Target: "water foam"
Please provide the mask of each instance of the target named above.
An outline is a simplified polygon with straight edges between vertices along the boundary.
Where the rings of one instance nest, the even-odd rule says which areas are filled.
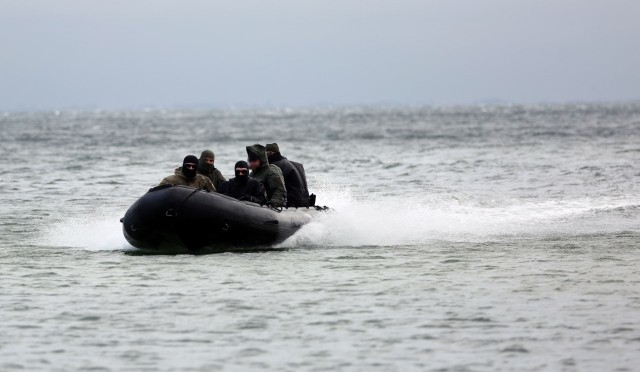
[[[503,237],[515,237],[530,238],[560,235],[593,234],[640,230],[640,199],[600,199],[550,200],[524,203],[520,200],[493,202],[483,202],[470,197],[442,194],[426,194],[415,197],[390,196],[371,199],[355,198],[349,188],[337,188],[330,186],[320,192],[322,203],[331,206],[331,212],[323,214],[279,246],[288,248],[330,246],[382,246],[417,245],[434,241],[486,241]],[[119,219],[124,212],[120,210],[98,210],[86,215],[72,217],[54,222],[45,230],[44,244],[55,247],[71,247],[92,250],[125,250],[134,249],[123,237]]]
[[[45,231],[43,240],[45,245],[56,247],[67,247],[78,248],[95,251],[108,250],[126,250],[135,249],[125,239],[122,233],[122,226],[119,220],[123,213],[122,211],[96,211],[86,215],[72,217],[54,222]]]
[[[503,237],[537,238],[558,235],[571,235],[609,233],[640,230],[639,199],[632,200],[600,199],[553,200],[522,203],[521,199],[512,202],[486,203],[444,195],[424,195],[419,198],[393,197],[359,200],[351,196],[348,190],[336,191],[326,190],[322,194],[327,204],[333,206],[333,211],[318,218],[282,244],[283,247],[309,246],[380,246],[417,245],[431,241],[485,241]]]

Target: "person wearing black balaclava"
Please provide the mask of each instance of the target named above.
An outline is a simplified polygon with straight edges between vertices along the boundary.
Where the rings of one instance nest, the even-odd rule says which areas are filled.
[[[216,190],[215,186],[211,182],[208,177],[198,174],[197,175],[198,159],[195,155],[189,155],[184,158],[182,167],[176,168],[174,175],[166,177],[161,181],[160,185],[186,186],[211,192]]]
[[[215,166],[215,154],[210,150],[204,150],[201,154],[198,164],[197,173],[205,176],[209,178],[217,190],[221,183],[227,181],[222,174]]]
[[[233,178],[228,181],[221,183],[218,192],[237,199],[257,203],[263,205],[267,202],[264,186],[259,182],[249,177],[249,168],[247,162],[243,161],[238,161],[235,165],[234,169],[235,173],[235,178]]]

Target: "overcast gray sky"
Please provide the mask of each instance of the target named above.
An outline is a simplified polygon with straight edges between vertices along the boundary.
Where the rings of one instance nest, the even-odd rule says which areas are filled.
[[[636,0],[361,0],[270,0],[199,1],[195,0],[1,0],[0,7],[0,109],[191,107],[238,105],[307,106],[321,104],[462,104],[497,100],[513,102],[613,101],[640,99],[640,1]]]

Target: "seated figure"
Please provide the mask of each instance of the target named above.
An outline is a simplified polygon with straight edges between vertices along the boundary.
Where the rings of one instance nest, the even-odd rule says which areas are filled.
[[[197,173],[208,177],[216,189],[218,189],[221,183],[226,181],[226,180],[219,170],[215,166],[215,154],[210,150],[204,150],[201,154],[198,165]]]
[[[228,181],[221,183],[218,192],[231,197],[241,200],[249,201],[263,205],[267,202],[265,189],[261,183],[254,179],[249,177],[249,173],[248,164],[244,161],[238,161],[235,165],[235,178],[233,178]]]
[[[281,155],[279,146],[275,143],[265,145],[269,164],[275,165],[281,169],[283,176],[287,193],[287,207],[307,207],[310,205],[309,194],[307,187],[306,175],[302,164],[291,161]]]
[[[166,177],[161,181],[160,185],[181,185],[211,192],[216,191],[216,189],[208,177],[198,174],[197,175],[198,158],[193,155],[189,155],[184,158],[182,167],[176,168],[174,175]]]
[[[248,158],[249,167],[252,171],[249,176],[254,179],[262,183],[267,194],[267,205],[273,208],[284,208],[287,204],[287,193],[282,172],[276,165],[270,165],[267,158],[265,147],[259,144],[246,147]]]

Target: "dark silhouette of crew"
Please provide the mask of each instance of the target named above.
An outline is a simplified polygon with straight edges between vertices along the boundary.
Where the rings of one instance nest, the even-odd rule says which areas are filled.
[[[247,162],[243,161],[238,161],[235,165],[234,169],[235,173],[235,177],[225,182],[221,183],[218,192],[236,199],[253,202],[262,205],[267,204],[266,193],[264,187],[259,181],[249,177],[249,168]]]
[[[269,163],[275,165],[281,169],[283,176],[287,193],[287,207],[309,207],[310,205],[309,194],[307,186],[306,176],[303,165],[289,160],[285,157],[281,155],[279,147],[276,143],[267,144],[266,149]]]

